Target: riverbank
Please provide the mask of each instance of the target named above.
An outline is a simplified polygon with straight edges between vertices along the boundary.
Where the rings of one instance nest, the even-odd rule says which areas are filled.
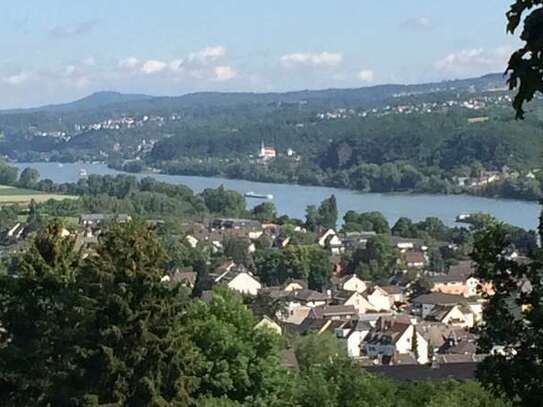
[[[536,229],[541,208],[537,203],[505,199],[494,199],[464,195],[410,194],[380,193],[362,193],[346,189],[317,186],[307,186],[256,182],[214,177],[184,176],[151,173],[133,174],[138,179],[148,176],[172,184],[184,184],[196,192],[200,192],[207,188],[216,188],[220,185],[243,194],[250,192],[272,194],[278,212],[292,217],[304,219],[307,205],[318,205],[332,194],[336,196],[340,218],[350,209],[358,212],[381,211],[392,225],[400,217],[404,216],[419,221],[429,216],[435,216],[450,226],[457,225],[456,218],[460,213],[487,213],[507,223],[528,229]],[[72,163],[47,163],[16,163],[17,168],[31,167],[38,170],[43,178],[48,178],[57,183],[78,182],[80,170],[84,169],[88,174],[107,175],[127,174],[110,168],[104,164]],[[249,198],[247,204],[250,209],[263,201]]]

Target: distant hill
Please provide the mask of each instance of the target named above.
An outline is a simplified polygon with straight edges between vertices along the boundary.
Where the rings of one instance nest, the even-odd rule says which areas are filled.
[[[101,91],[72,102],[61,104],[47,105],[39,107],[26,109],[15,109],[2,111],[2,113],[13,113],[36,112],[71,112],[85,110],[92,110],[105,107],[109,105],[128,103],[132,102],[148,100],[154,98],[151,96],[140,94],[123,94],[118,92],[108,91]]]
[[[422,95],[434,93],[461,92],[480,92],[505,87],[505,77],[501,74],[489,74],[482,77],[412,85],[389,84],[358,88],[343,89],[306,90],[276,93],[225,92],[200,92],[171,97],[158,97],[140,94],[124,94],[110,91],[98,92],[70,103],[51,105],[29,109],[4,110],[0,113],[25,113],[48,112],[52,113],[86,111],[101,110],[105,108],[110,112],[135,111],[143,112],[150,111],[171,111],[188,106],[233,107],[241,105],[253,105],[313,102],[321,105],[337,107],[348,106],[368,106],[383,103],[393,97]]]

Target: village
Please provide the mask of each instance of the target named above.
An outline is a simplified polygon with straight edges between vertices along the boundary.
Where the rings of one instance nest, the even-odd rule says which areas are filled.
[[[215,260],[212,271],[204,276],[192,267],[173,267],[164,271],[163,284],[180,283],[203,301],[211,301],[216,287],[225,287],[240,295],[247,307],[253,311],[257,321],[255,329],[268,329],[285,338],[284,367],[296,369],[296,357],[289,345],[293,338],[305,335],[332,335],[341,343],[347,355],[363,368],[403,380],[426,379],[452,377],[461,380],[473,378],[477,364],[487,356],[478,353],[476,327],[483,322],[483,306],[493,291],[492,286],[474,277],[475,265],[470,259],[460,256],[444,270],[433,270],[430,249],[425,240],[392,235],[387,241],[396,255],[393,277],[381,282],[369,281],[346,269],[345,258],[366,247],[377,235],[376,231],[355,232],[337,231],[333,228],[321,228],[313,233],[301,226],[285,225],[251,219],[226,218],[211,218],[205,221],[183,224],[183,245],[192,250],[208,250]],[[294,244],[296,237],[304,236],[306,241],[328,254],[327,279],[319,289],[310,288],[307,279],[289,277],[277,285],[266,285],[258,275],[253,257],[265,239],[269,243],[268,252],[279,252]],[[102,230],[113,221],[124,223],[133,221],[130,215],[82,214],[75,230],[64,229],[63,236],[76,236],[78,249],[91,250]],[[6,239],[14,245],[29,236],[21,222],[7,232]],[[243,242],[243,262],[226,256],[226,245],[232,245],[232,241]],[[457,244],[450,242],[437,242],[437,246],[450,253],[458,250]],[[508,256],[518,262],[526,261],[525,256],[513,250]],[[162,224],[160,220],[147,221],[159,231]],[[421,277],[426,284],[417,283]],[[404,275],[414,276],[408,281]]]

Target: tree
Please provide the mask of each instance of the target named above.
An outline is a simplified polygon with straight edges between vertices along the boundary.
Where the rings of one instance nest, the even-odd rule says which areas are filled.
[[[320,205],[318,209],[318,225],[327,229],[335,229],[337,226],[338,211],[337,206],[335,195],[331,195],[329,198],[324,200]]]
[[[415,237],[414,225],[411,219],[404,217],[400,217],[396,222],[392,228],[390,232],[394,235],[406,238],[411,238]]]
[[[270,202],[264,202],[254,207],[252,211],[253,216],[258,220],[262,222],[270,222],[274,221],[277,215],[276,209],[274,204]]]
[[[305,225],[309,231],[315,231],[319,225],[319,216],[317,210],[317,209],[314,205],[310,205],[306,207]]]
[[[17,181],[18,169],[15,167],[8,166],[5,162],[1,161],[0,162],[0,185],[15,185]]]
[[[477,265],[475,276],[482,280],[492,284],[494,292],[493,296],[487,296],[483,316],[485,324],[480,327],[478,346],[481,352],[486,353],[499,346],[501,351],[490,354],[479,366],[477,374],[480,381],[489,389],[498,394],[504,394],[522,406],[533,406],[539,404],[543,394],[543,383],[540,379],[543,375],[541,333],[543,329],[543,304],[541,300],[543,293],[543,251],[539,249],[532,252],[529,263],[521,263],[509,258],[507,254],[511,247],[512,242],[506,228],[498,223],[491,223],[484,229],[477,232],[472,256]]]
[[[83,264],[78,283],[78,291],[82,294],[83,311],[80,336],[77,342],[81,355],[78,359],[79,368],[69,376],[74,384],[73,395],[86,395],[94,397],[101,403],[117,403],[131,405],[153,405],[183,403],[189,402],[197,384],[193,374],[200,368],[195,352],[183,331],[183,316],[188,305],[188,292],[181,286],[162,283],[167,257],[154,232],[141,222],[133,221],[123,225],[115,223],[108,230],[101,234],[95,256],[89,256]],[[68,390],[61,398],[67,398],[71,395]]]
[[[376,211],[370,212],[360,213],[350,210],[344,216],[345,228],[360,231],[373,231],[379,234],[390,234],[390,227],[387,220],[382,213]]]
[[[204,200],[206,206],[210,212],[224,216],[233,217],[241,217],[245,213],[246,205],[244,197],[240,194],[234,191],[226,190],[222,184],[217,189],[207,188],[201,194]]]
[[[516,89],[518,90],[513,102],[513,106],[517,113],[517,118],[523,118],[524,114],[523,107],[524,103],[532,100],[536,93],[543,91],[543,43],[541,40],[543,33],[543,11],[540,6],[543,5],[543,0],[516,0],[512,5],[506,15],[508,20],[507,31],[512,34],[516,31],[520,24],[524,20],[522,32],[520,38],[524,43],[522,47],[517,50],[512,54],[508,64],[507,70],[509,73],[508,83],[511,90]]]
[[[249,254],[249,249],[250,241],[232,236],[226,236],[223,240],[224,254],[226,257],[231,258],[234,262],[238,264],[249,265],[251,260]]]
[[[19,180],[19,185],[24,188],[29,188],[31,189],[36,188],[37,185],[40,177],[39,171],[33,168],[27,167],[21,173]]]
[[[18,276],[0,284],[2,305],[0,318],[9,338],[0,349],[1,357],[0,381],[3,400],[12,405],[97,405],[101,404],[154,405],[187,404],[196,390],[198,365],[194,349],[183,331],[182,317],[188,304],[188,296],[182,287],[161,283],[166,257],[155,235],[143,224],[131,222],[125,225],[115,224],[101,235],[95,253],[84,259],[74,249],[76,240],[62,236],[62,227],[56,224],[39,233],[31,249],[24,257]]]
[[[329,258],[328,252],[316,245],[311,245],[309,248],[309,267],[310,269],[308,277],[308,285],[310,289],[322,291],[328,284],[332,273],[332,267]]]
[[[202,369],[199,374],[201,395],[220,398],[225,397],[233,401],[243,402],[253,406],[274,406],[282,396],[288,376],[279,366],[280,337],[266,330],[254,330],[255,321],[253,315],[232,291],[223,288],[214,291],[212,301],[208,304],[200,301],[193,304],[187,316],[187,322],[190,326],[190,336],[198,351],[199,357],[203,360]]]
[[[348,267],[352,272],[356,272],[362,279],[381,282],[386,280],[391,277],[397,255],[393,249],[388,235],[376,235],[367,240],[366,248],[360,248],[354,251],[351,261]]]
[[[0,277],[0,317],[3,329],[0,335],[0,396],[6,405],[44,405],[52,400],[51,395],[60,390],[58,382],[64,375],[71,359],[68,347],[65,345],[74,334],[74,329],[81,320],[74,306],[76,302],[73,288],[80,259],[75,247],[75,240],[62,237],[62,225],[54,224],[40,232],[18,264],[16,278],[5,275]]]
[[[346,353],[345,349],[334,335],[328,332],[321,334],[310,334],[297,338],[294,344],[295,353],[301,370],[307,370],[314,366],[320,366],[333,359],[346,357]]]

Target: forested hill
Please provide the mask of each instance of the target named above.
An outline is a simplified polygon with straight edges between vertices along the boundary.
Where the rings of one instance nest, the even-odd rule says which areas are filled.
[[[249,104],[290,103],[305,102],[340,107],[355,107],[381,103],[391,98],[397,98],[403,96],[436,93],[461,92],[480,92],[496,89],[503,88],[505,84],[504,76],[500,74],[490,74],[479,78],[465,79],[423,84],[404,85],[398,84],[391,84],[349,89],[308,90],[279,93],[260,93],[238,92],[225,93],[219,92],[207,92],[193,93],[175,97],[156,97],[139,94],[123,94],[116,92],[98,92],[73,102],[27,109],[8,110],[0,111],[1,114],[48,112],[73,112],[81,110],[91,111],[105,109],[118,112],[156,112],[196,105],[214,107],[224,107]]]
[[[367,191],[467,192],[458,187],[458,179],[473,178],[475,183],[485,179],[485,172],[511,170],[503,176],[515,184],[492,189],[491,195],[538,199],[542,197],[543,172],[539,172],[543,142],[543,105],[538,100],[530,105],[531,112],[525,121],[516,121],[511,104],[512,95],[505,85],[505,77],[499,73],[477,78],[416,85],[383,85],[354,89],[309,90],[283,93],[197,93],[174,97],[159,97],[102,92],[71,103],[32,109],[0,112],[0,154],[18,161],[52,161],[99,160],[129,171],[139,171],[147,167],[158,168],[168,173],[231,177],[266,181],[338,186]],[[263,166],[255,161],[262,142],[277,149],[277,158]],[[516,183],[526,174],[531,174],[527,182]]]

